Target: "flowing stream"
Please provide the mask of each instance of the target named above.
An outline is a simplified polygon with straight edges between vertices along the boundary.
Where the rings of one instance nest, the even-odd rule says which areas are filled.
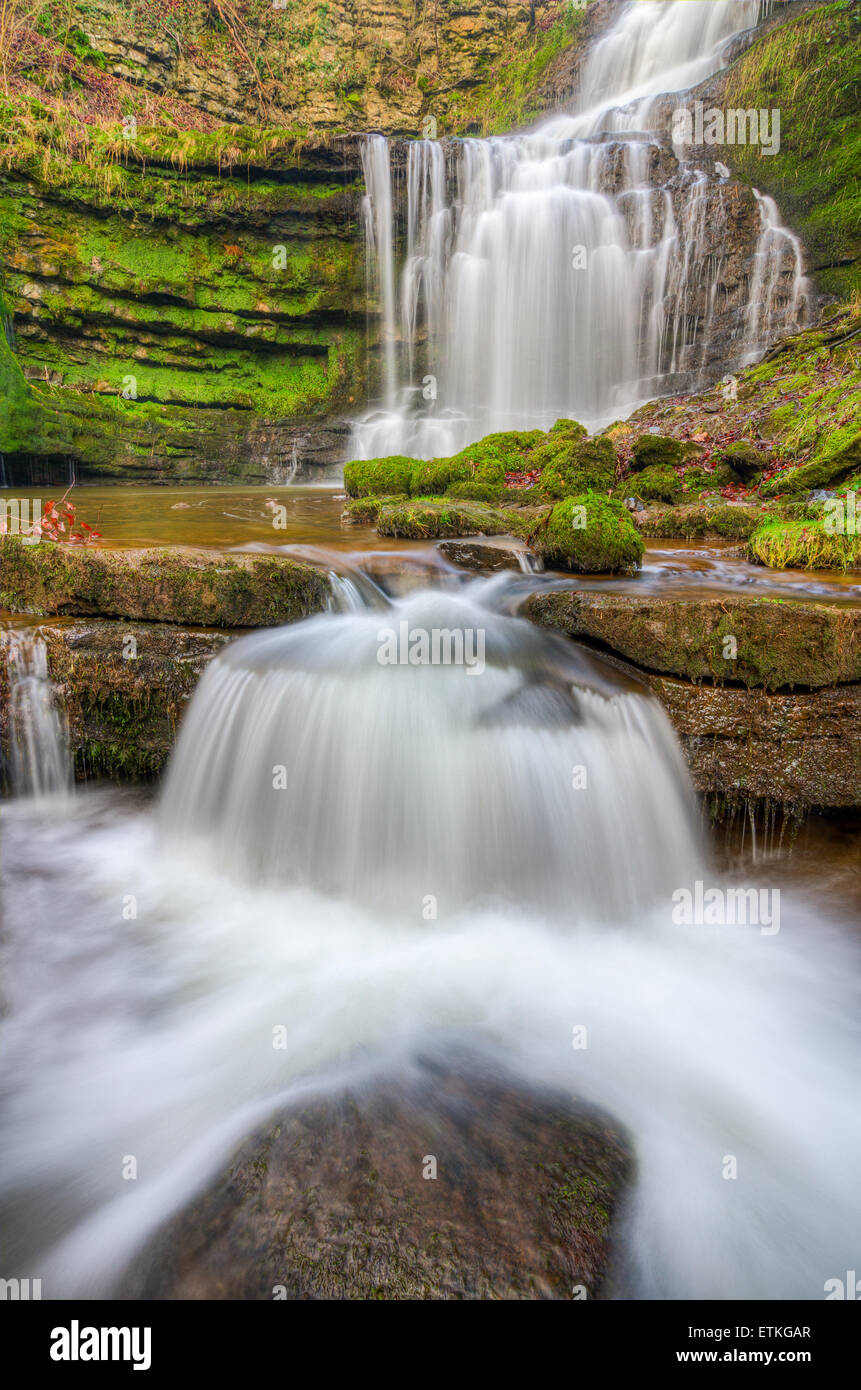
[[[738,276],[722,277],[732,251],[732,186],[718,170],[698,167],[669,145],[665,93],[684,93],[722,66],[729,41],[757,22],[759,0],[635,0],[590,52],[582,75],[577,109],[520,135],[449,142],[408,141],[405,170],[395,166],[390,145],[382,136],[370,137],[364,149],[366,239],[369,287],[380,310],[382,399],[354,427],[354,456],[444,456],[495,430],[550,426],[559,417],[572,416],[595,428],[629,412],[643,400],[715,379],[754,359],[780,328],[790,330],[804,319],[806,292],[799,242],[783,228],[773,201],[759,197],[750,214],[760,227]]]
[[[388,600],[380,589],[352,593],[349,611],[243,637],[214,660],[195,694],[157,807],[94,789],[51,814],[50,802],[21,799],[3,807],[3,1087],[0,1099],[0,1203],[4,1232],[4,1274],[43,1279],[44,1297],[112,1293],[154,1232],[224,1165],[232,1147],[270,1115],[369,1068],[395,1068],[418,1047],[455,1035],[503,1054],[527,1085],[556,1087],[602,1106],[632,1133],[638,1176],[623,1224],[618,1289],[625,1297],[821,1297],[825,1279],[852,1267],[861,1122],[852,1096],[857,1039],[857,950],[817,900],[785,890],[779,934],[765,935],[752,926],[675,926],[672,892],[722,880],[705,848],[681,756],[662,710],[599,658],[505,613],[511,588],[526,580],[513,574]],[[480,664],[381,663],[383,640],[405,630],[482,633]],[[571,1050],[573,1026],[587,1025],[589,1049]],[[739,1180],[721,1178],[725,1155],[737,1157]],[[287,1050],[272,1050],[273,1028],[286,1028]]]

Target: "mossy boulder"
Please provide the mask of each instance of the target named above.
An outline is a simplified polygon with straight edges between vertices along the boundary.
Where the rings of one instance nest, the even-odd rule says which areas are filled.
[[[473,481],[474,469],[467,460],[452,458],[441,458],[439,459],[413,461],[409,482],[409,493],[415,497],[442,496],[454,484]]]
[[[152,1299],[342,1299],[501,1300],[572,1299],[572,1286],[581,1285],[589,1299],[600,1297],[608,1265],[613,1219],[634,1166],[626,1138],[608,1117],[573,1104],[568,1097],[532,1094],[514,1078],[464,1053],[412,1059],[402,1078],[383,1076],[369,1086],[311,1100],[278,1116],[265,1132],[244,1141],[224,1173],[141,1255],[128,1296]],[[438,1166],[428,1182],[425,1155],[435,1155]]]
[[[750,483],[765,471],[769,463],[768,455],[759,450],[750,441],[737,441],[713,452],[713,462],[718,466],[722,465],[744,482]]]
[[[684,462],[686,456],[684,443],[673,438],[649,433],[641,436],[634,443],[631,456],[631,471],[638,472],[651,468],[678,467]]]
[[[371,460],[353,461],[344,466],[344,484],[347,494],[354,499],[370,496],[405,495],[410,492],[410,478],[417,464],[414,459],[401,456],[393,456]]]
[[[762,513],[755,508],[726,504],[714,505],[687,505],[653,508],[635,515],[633,519],[642,536],[649,538],[670,539],[675,538],[688,540],[709,537],[718,537],[734,540],[745,540],[761,524]]]
[[[753,561],[775,569],[799,568],[808,570],[835,569],[843,572],[861,570],[861,534],[841,534],[833,529],[834,514],[824,515],[812,515],[803,519],[785,520],[778,518],[764,520],[750,536],[748,544],[748,556]]]
[[[564,499],[554,507],[548,519],[537,531],[533,543],[548,567],[580,573],[631,573],[641,564],[644,546],[626,508],[620,503],[596,493],[586,493],[577,497]]]
[[[674,468],[667,465],[654,465],[628,477],[619,487],[617,491],[627,496],[639,497],[644,501],[653,501],[671,503],[679,502],[683,495],[682,480]]]
[[[121,617],[140,620],[229,628],[270,626],[295,621],[327,608],[331,590],[324,572],[278,555],[232,554],[181,547],[119,551],[69,546],[50,542],[28,543],[17,537],[0,538],[0,606],[19,613]]]
[[[485,480],[501,475],[503,480],[506,472],[519,471],[527,467],[527,460],[532,451],[544,443],[546,437],[542,430],[511,431],[492,434],[462,450],[454,457],[456,461],[468,463],[473,469],[476,477]]]
[[[535,451],[530,462],[531,468],[540,470],[540,490],[546,497],[555,500],[591,491],[606,492],[612,488],[615,476],[616,456],[612,441],[606,437],[589,438],[586,433],[568,436],[562,432],[555,439],[551,431],[546,444]]]
[[[833,604],[725,596],[711,599],[667,599],[571,590],[533,595],[525,606],[526,614],[535,621],[578,638],[589,638],[649,670],[700,680],[772,689],[814,688],[861,680],[861,610]]]

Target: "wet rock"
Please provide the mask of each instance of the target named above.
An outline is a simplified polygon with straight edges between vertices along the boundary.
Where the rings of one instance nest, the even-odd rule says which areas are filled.
[[[418,1062],[406,1075],[386,1078],[283,1114],[269,1132],[245,1142],[225,1175],[156,1241],[148,1254],[148,1272],[131,1296],[178,1299],[570,1299],[579,1285],[589,1298],[601,1295],[609,1261],[612,1219],[632,1165],[625,1139],[607,1118],[573,1107],[565,1097],[530,1094],[496,1069],[459,1055]]]
[[[764,799],[798,808],[847,808],[861,806],[861,685],[842,685],[809,693],[781,694],[691,684],[667,677],[649,676],[648,683],[665,708],[679,738],[694,784],[699,792]]]
[[[466,569],[482,571],[521,570],[520,555],[525,552],[502,546],[455,540],[440,542],[438,549],[453,563]]]
[[[702,599],[662,599],[572,590],[532,595],[525,605],[526,617],[570,636],[593,640],[646,669],[719,684],[736,683],[769,689],[814,688],[861,680],[861,610],[824,603],[729,597]]]
[[[17,613],[121,617],[138,620],[231,628],[271,626],[300,619],[327,608],[330,592],[327,576],[313,567],[278,556],[198,550],[182,547],[117,551],[47,543],[28,544],[15,536],[0,539],[0,606]]]

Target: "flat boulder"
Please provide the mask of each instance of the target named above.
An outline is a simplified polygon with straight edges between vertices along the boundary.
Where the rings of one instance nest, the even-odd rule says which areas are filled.
[[[538,623],[573,637],[592,640],[648,670],[693,679],[771,689],[812,689],[861,680],[861,610],[835,604],[776,599],[729,597],[694,599],[668,599],[567,590],[535,594],[525,602],[525,615]]]
[[[15,537],[0,538],[0,606],[12,612],[45,615],[100,616],[225,628],[264,627],[287,623],[326,609],[331,594],[328,579],[322,571],[282,556],[215,551],[180,547],[118,550],[71,546],[45,541],[34,543]]]

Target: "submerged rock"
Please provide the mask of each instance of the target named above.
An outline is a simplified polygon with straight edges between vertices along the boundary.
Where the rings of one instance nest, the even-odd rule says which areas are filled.
[[[439,543],[438,549],[453,563],[463,568],[480,571],[515,570],[521,570],[520,556],[523,552],[504,546],[454,540]]]
[[[330,592],[327,576],[312,566],[277,556],[199,550],[182,547],[122,551],[68,546],[54,543],[26,543],[17,537],[0,538],[0,607],[19,613],[121,617],[138,620],[231,628],[269,626],[297,620],[327,608]]]
[[[140,1288],[128,1289],[131,1296],[172,1299],[544,1299],[601,1296],[611,1250],[611,1223],[633,1163],[625,1138],[607,1117],[574,1107],[564,1097],[528,1093],[512,1079],[462,1056],[419,1062],[406,1073],[285,1113],[268,1133],[246,1141],[221,1179],[152,1244]]]
[[[834,604],[731,597],[700,599],[664,599],[572,590],[532,595],[525,604],[525,615],[544,626],[598,642],[648,670],[721,683],[736,683],[769,689],[814,688],[861,680],[861,610]]]

